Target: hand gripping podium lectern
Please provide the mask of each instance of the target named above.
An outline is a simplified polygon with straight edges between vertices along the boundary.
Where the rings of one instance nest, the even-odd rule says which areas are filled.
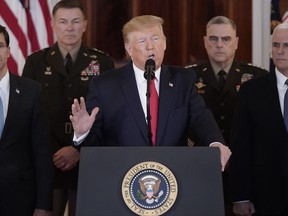
[[[78,216],[133,216],[137,215],[152,216],[164,215],[167,216],[224,216],[223,190],[220,157],[220,152],[218,148],[206,147],[81,147],[76,214]]]

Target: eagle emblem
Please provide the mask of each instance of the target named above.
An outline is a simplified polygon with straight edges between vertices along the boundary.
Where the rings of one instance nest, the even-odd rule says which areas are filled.
[[[174,175],[171,170],[163,164],[153,161],[144,161],[133,166],[126,174],[123,179],[122,186],[122,196],[128,208],[132,211],[137,215],[142,216],[159,216],[165,213],[172,207],[176,200],[178,192],[178,188],[177,181]]]
[[[159,180],[156,176],[150,175],[148,175],[143,177],[138,181],[140,186],[141,191],[139,190],[137,191],[137,195],[140,199],[145,200],[146,200],[146,203],[151,204],[155,202],[158,202],[158,199],[163,195],[163,191],[162,190],[158,193],[160,186],[161,182],[160,178]]]

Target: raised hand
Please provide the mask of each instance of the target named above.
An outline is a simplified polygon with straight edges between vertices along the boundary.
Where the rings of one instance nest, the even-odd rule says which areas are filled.
[[[74,99],[74,101],[72,105],[72,115],[69,116],[70,120],[71,120],[76,137],[79,137],[83,135],[88,132],[91,128],[94,122],[99,109],[98,107],[95,107],[92,111],[91,115],[89,115],[86,109],[85,101],[83,97],[80,98],[80,104],[78,100],[79,99]]]

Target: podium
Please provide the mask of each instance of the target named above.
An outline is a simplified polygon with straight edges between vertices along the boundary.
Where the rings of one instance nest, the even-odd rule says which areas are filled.
[[[220,152],[218,148],[210,147],[81,147],[76,214],[78,216],[133,216],[138,215],[193,216],[224,216],[224,210],[223,191],[220,158]],[[158,187],[156,192],[155,182],[161,182],[163,189]],[[133,188],[138,187],[139,183],[141,189],[136,189],[134,194]],[[154,194],[148,191],[154,186]],[[145,184],[147,190],[141,190]],[[166,196],[166,201],[161,202]],[[160,174],[160,178],[154,176]],[[138,202],[136,199],[143,198]],[[161,176],[165,179],[161,181]],[[147,182],[141,183],[142,180]],[[172,193],[173,197],[169,197]]]

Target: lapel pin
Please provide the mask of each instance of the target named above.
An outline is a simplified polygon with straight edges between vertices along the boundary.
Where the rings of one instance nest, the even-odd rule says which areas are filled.
[[[18,95],[20,92],[20,91],[17,87],[16,90],[15,90]]]
[[[174,86],[172,82],[171,84],[169,81],[169,86],[172,87]]]

